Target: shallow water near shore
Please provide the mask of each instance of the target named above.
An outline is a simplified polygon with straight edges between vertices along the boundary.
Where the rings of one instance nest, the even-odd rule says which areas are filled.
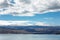
[[[49,34],[51,35],[45,34],[0,34],[0,40],[60,40],[60,35],[53,35]]]

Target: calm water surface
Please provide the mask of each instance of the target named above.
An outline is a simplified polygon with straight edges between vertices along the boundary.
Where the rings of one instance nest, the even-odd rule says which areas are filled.
[[[41,34],[40,35],[38,34],[0,34],[0,40],[60,40],[60,35],[47,35],[43,34],[45,35]]]

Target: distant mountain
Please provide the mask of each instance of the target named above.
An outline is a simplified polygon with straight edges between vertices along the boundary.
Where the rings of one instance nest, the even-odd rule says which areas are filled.
[[[52,27],[54,26],[0,26],[0,33],[9,33],[22,34],[60,34],[60,27],[58,26]]]

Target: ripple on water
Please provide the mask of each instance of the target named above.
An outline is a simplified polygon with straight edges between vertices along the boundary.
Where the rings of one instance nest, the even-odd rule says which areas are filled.
[[[60,35],[45,35],[39,34],[41,35],[35,34],[0,34],[0,40],[60,40]]]

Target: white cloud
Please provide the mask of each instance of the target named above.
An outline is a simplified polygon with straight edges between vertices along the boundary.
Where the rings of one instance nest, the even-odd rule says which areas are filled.
[[[47,20],[51,20],[55,19],[50,17],[48,18],[43,18]]]
[[[10,1],[12,0],[4,0],[6,1],[2,4],[0,4],[0,15],[10,14],[14,16],[34,16],[36,14],[43,14],[49,12],[53,12],[60,11],[60,7],[59,3],[60,5],[60,0],[14,0],[15,4],[12,4]],[[6,9],[3,11],[1,10]],[[1,2],[1,1],[0,0],[0,2]],[[4,4],[5,4],[5,5],[4,6]]]
[[[8,21],[0,20],[0,26],[9,26],[7,25],[14,26],[35,26],[33,25],[42,26],[49,26],[49,25],[43,22],[34,22],[33,24],[33,21]]]
[[[0,3],[3,3],[4,1],[5,0],[0,0]]]
[[[35,25],[42,26],[50,26],[50,25],[43,22],[36,22]]]
[[[30,24],[26,24],[31,21],[8,21],[0,20],[0,24],[1,26],[5,25],[8,26],[6,25],[15,26],[19,26],[20,25],[21,26],[25,26]]]

